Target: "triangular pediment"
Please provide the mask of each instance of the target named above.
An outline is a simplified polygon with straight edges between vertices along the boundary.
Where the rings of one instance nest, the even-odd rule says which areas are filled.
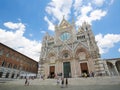
[[[85,32],[83,28],[80,27],[78,30],[78,33],[84,33]]]
[[[63,18],[63,19],[60,24],[59,26],[62,28],[66,28],[70,26],[69,22],[67,21]]]

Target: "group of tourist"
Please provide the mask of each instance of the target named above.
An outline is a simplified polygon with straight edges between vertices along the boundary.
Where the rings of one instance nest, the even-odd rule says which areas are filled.
[[[83,74],[82,72],[82,77],[86,77],[84,78],[90,77],[94,77],[94,75],[95,77],[94,72],[91,72],[88,74],[84,72]]]
[[[61,85],[61,88],[68,87],[68,78],[65,78],[65,81],[64,78],[57,78],[57,85]]]

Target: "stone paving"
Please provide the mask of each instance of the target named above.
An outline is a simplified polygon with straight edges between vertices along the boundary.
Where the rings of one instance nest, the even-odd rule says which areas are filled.
[[[73,78],[69,79],[69,83],[68,88],[61,88],[61,85],[57,85],[56,80],[57,79],[48,79],[44,80],[40,79],[30,80],[30,84],[29,86],[25,86],[24,84],[25,80],[24,79],[20,80],[13,80],[5,81],[4,83],[0,83],[0,90],[59,90],[63,89],[68,90],[120,90],[120,77],[97,77],[95,78]]]
[[[20,85],[12,85],[0,84],[0,90],[64,90],[62,89],[67,90],[120,90],[120,85],[84,85],[86,86],[82,85],[83,86],[79,85],[81,86],[78,85],[76,86],[72,85],[69,85],[68,88],[61,88],[60,86],[54,85],[55,86],[47,85],[32,85],[28,86]]]

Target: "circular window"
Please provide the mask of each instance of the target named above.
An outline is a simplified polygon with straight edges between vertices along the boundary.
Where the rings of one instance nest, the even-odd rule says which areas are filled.
[[[70,37],[71,36],[70,33],[65,32],[63,33],[62,33],[60,37],[62,41],[68,40]]]

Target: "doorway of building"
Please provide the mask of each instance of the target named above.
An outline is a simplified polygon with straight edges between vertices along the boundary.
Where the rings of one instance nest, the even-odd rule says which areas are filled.
[[[14,74],[15,76],[14,72],[11,77],[12,78],[14,78]]]
[[[64,71],[63,69],[64,73],[64,78],[70,78],[71,76],[71,69],[70,62],[63,62],[63,67]]]
[[[0,72],[0,78],[2,78],[3,72]]]
[[[89,74],[88,67],[87,63],[80,63],[80,66],[82,75],[86,73],[88,76]]]
[[[55,66],[50,66],[50,73],[49,78],[54,78],[55,76]]]
[[[6,78],[10,77],[9,76],[9,73],[6,73],[5,79]]]

